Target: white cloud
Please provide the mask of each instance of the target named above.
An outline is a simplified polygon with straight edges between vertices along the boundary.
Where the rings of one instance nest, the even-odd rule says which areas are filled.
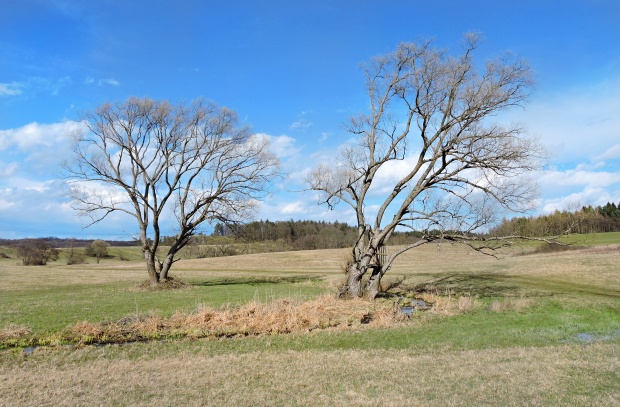
[[[542,193],[540,212],[549,213],[558,210],[565,210],[574,206],[589,205],[603,205],[608,202],[620,202],[620,172],[596,170],[601,167],[596,164],[580,164],[572,168],[561,170],[554,168],[543,171],[538,179],[538,183]]]
[[[533,99],[531,103],[527,105],[525,110],[516,109],[504,115],[500,115],[499,122],[515,120],[525,125],[529,132],[538,137],[548,148],[552,154],[551,162],[571,162],[577,160],[583,161],[595,157],[598,152],[607,150],[620,141],[620,78],[593,85],[576,87],[553,94],[548,94]],[[616,149],[611,153],[617,153]]]
[[[574,209],[575,206],[591,205],[596,206],[602,206],[609,202],[620,203],[620,190],[611,191],[603,188],[594,188],[588,187],[580,191],[572,193],[568,195],[542,200],[541,211],[543,213],[551,213],[557,210],[561,211],[566,210]]]
[[[294,122],[288,127],[292,130],[305,130],[309,128],[313,125],[313,123],[309,121],[304,119],[300,119],[300,120]]]
[[[88,76],[84,79],[83,84],[88,85],[94,85],[98,86],[107,85],[116,86],[120,86],[120,82],[117,80],[113,78],[98,79],[98,80],[90,76]]]
[[[602,161],[616,159],[620,159],[620,144],[615,144],[600,155],[599,155],[594,158],[595,161]]]
[[[351,224],[355,223],[355,214],[348,206],[344,205],[339,206],[336,210],[329,210],[323,205],[318,205],[318,197],[316,193],[309,191],[296,193],[293,201],[290,194],[281,194],[272,196],[259,204],[259,212],[257,218],[264,219],[268,219],[273,221],[280,220],[308,220],[327,221],[332,222],[336,221]]]
[[[106,221],[83,230],[91,221],[87,218],[80,218],[70,204],[69,199],[64,193],[65,189],[62,182],[57,180],[39,181],[24,179],[14,179],[12,187],[0,189],[0,222],[2,226],[1,237],[7,238],[40,237],[48,236],[117,239],[130,239],[132,234],[137,228],[135,223],[126,214],[112,214]]]
[[[24,83],[17,82],[13,81],[15,82],[7,83],[0,83],[0,96],[11,96],[20,95],[22,92],[22,88],[24,87]]]
[[[301,151],[300,147],[296,146],[296,139],[293,138],[286,135],[277,136],[273,136],[266,134],[262,133],[258,133],[253,136],[262,138],[268,140],[270,145],[270,149],[278,158],[283,159],[288,158],[297,154]]]
[[[10,163],[5,163],[0,161],[0,177],[3,178],[7,178],[11,176],[15,173],[19,166],[19,164],[14,162]]]
[[[285,215],[298,214],[304,214],[308,212],[308,209],[303,205],[305,204],[301,201],[294,201],[294,202],[283,205],[280,210],[280,213]]]
[[[614,184],[620,183],[620,174],[606,171],[593,171],[586,169],[587,167],[579,165],[575,168],[562,171],[554,169],[544,171],[538,179],[539,185],[548,191],[562,187],[575,187],[584,186],[596,188],[608,187]]]
[[[7,96],[30,95],[41,93],[48,93],[52,95],[58,95],[62,88],[71,83],[71,77],[67,76],[55,80],[38,77],[32,77],[25,81],[21,82],[0,83],[0,96]]]
[[[120,84],[120,82],[115,79],[109,78],[98,81],[101,84],[105,84],[113,86],[119,86]]]
[[[394,160],[386,162],[377,172],[373,180],[373,185],[368,195],[383,197],[392,191],[396,183],[398,182],[414,168],[416,164],[417,158],[415,155],[407,157],[403,160]]]
[[[29,163],[29,169],[42,170],[49,172],[49,169],[56,167],[63,159],[68,158],[71,152],[71,144],[70,137],[75,131],[79,131],[82,125],[78,122],[70,121],[58,123],[48,124],[31,123],[17,129],[0,130],[0,153],[6,151],[7,156],[17,154],[23,157],[23,162]],[[0,154],[1,159],[4,154]]]
[[[55,180],[38,180],[30,178],[20,177],[13,177],[6,180],[7,189],[11,191],[10,195],[19,190],[28,191],[44,192],[48,191],[53,187],[56,182]]]

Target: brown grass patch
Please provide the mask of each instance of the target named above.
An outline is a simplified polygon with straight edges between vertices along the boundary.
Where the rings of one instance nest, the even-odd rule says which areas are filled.
[[[432,305],[431,311],[443,315],[453,315],[475,311],[481,308],[482,303],[470,296],[458,296],[458,297],[450,295],[448,291],[448,296],[442,296],[437,293],[431,291],[418,294],[415,298],[419,298]]]
[[[200,305],[196,311],[189,313],[178,312],[169,318],[154,315],[126,317],[118,321],[98,323],[81,322],[69,328],[61,335],[64,341],[80,344],[105,343],[118,343],[166,338],[223,338],[296,333],[335,328],[345,329],[365,325],[372,327],[384,327],[393,326],[410,319],[400,312],[400,308],[390,301],[370,301],[363,299],[340,300],[331,295],[304,302],[300,300],[280,299],[267,303],[262,303],[256,300],[238,307],[225,306],[218,309]],[[452,315],[471,312],[480,308],[480,303],[470,297],[441,297],[432,295],[425,295],[425,301],[433,303],[433,307],[429,312],[441,315]]]
[[[102,343],[113,343],[172,337],[188,337],[195,338],[248,336],[308,332],[319,329],[351,327],[366,324],[373,326],[389,326],[407,319],[389,302],[373,302],[362,299],[340,300],[330,296],[324,296],[315,300],[304,302],[299,300],[281,299],[266,303],[254,301],[239,307],[227,306],[217,309],[201,305],[195,312],[186,313],[179,312],[167,319],[156,315],[129,317],[113,322],[97,323],[81,322],[67,329],[63,334],[64,340],[79,344]]]
[[[524,298],[510,298],[502,301],[494,301],[489,305],[488,309],[494,312],[515,311],[520,312],[532,306],[534,302],[532,299]]]
[[[0,341],[5,342],[17,340],[24,338],[31,334],[31,330],[28,328],[23,326],[12,324],[8,324],[0,330]]]

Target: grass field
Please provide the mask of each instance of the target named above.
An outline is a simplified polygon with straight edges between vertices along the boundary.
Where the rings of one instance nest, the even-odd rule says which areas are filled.
[[[437,301],[456,304],[449,312],[429,311],[417,313],[412,319],[380,326],[356,322],[327,329],[221,339],[172,339],[104,346],[56,346],[33,349],[13,348],[0,351],[0,405],[156,405],[255,405],[351,405],[374,406],[435,405],[620,405],[620,238],[618,234],[572,237],[582,249],[515,256],[534,247],[528,243],[495,259],[458,245],[427,246],[403,255],[388,274],[385,283],[399,281],[401,290],[413,288]],[[60,261],[44,267],[21,267],[15,259],[0,259],[0,329],[28,329],[31,336],[52,336],[81,321],[95,323],[142,315],[155,315],[164,319],[180,312],[190,315],[206,307],[244,307],[248,302],[278,305],[281,298],[292,298],[295,304],[305,304],[333,291],[343,277],[340,267],[347,250],[325,250],[248,255],[222,258],[186,260],[176,263],[172,275],[188,283],[190,288],[167,291],[149,291],[136,288],[147,277],[141,262],[107,259],[98,264],[67,266]]]

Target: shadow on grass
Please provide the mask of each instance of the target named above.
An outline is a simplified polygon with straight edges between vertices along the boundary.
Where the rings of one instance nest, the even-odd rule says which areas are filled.
[[[429,280],[414,284],[400,284],[394,288],[394,292],[401,293],[409,292],[418,293],[429,293],[441,295],[469,296],[478,298],[509,297],[517,296],[528,297],[545,297],[557,294],[592,295],[610,298],[620,298],[620,291],[615,287],[608,287],[558,279],[539,277],[528,277],[491,273],[450,273],[445,275],[429,274]]]
[[[581,250],[587,249],[587,247],[585,246],[570,244],[560,244],[544,243],[535,248],[534,250],[517,253],[516,256],[524,256],[540,254],[555,253],[559,253],[568,251]]]
[[[512,276],[487,273],[474,274],[470,273],[450,273],[442,275],[432,274],[428,274],[431,279],[414,284],[408,284],[398,280],[395,284],[390,284],[390,291],[399,294],[412,293],[416,294],[429,293],[439,295],[467,296],[481,298],[516,296],[548,296],[549,293],[544,294],[535,290],[531,287],[525,287],[512,281]]]
[[[201,282],[190,283],[190,285],[206,287],[232,285],[251,285],[274,284],[289,284],[305,282],[318,282],[323,279],[313,276],[310,277],[306,276],[290,276],[288,277],[244,277],[234,278],[230,277],[226,278],[216,278]]]

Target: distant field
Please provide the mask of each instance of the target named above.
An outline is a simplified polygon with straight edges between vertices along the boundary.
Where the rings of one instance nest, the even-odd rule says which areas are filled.
[[[388,273],[385,283],[399,281],[401,289],[415,288],[446,299],[468,299],[472,307],[453,313],[428,312],[416,314],[412,320],[381,328],[358,324],[324,331],[218,340],[172,340],[99,347],[67,348],[41,348],[28,355],[20,348],[0,351],[0,405],[361,405],[367,406],[444,405],[620,405],[620,233],[570,237],[580,249],[518,256],[537,247],[529,242],[512,248],[495,259],[452,244],[429,245],[403,255]],[[137,248],[122,248],[128,261],[105,259],[100,263],[68,266],[61,260],[46,266],[24,267],[14,258],[0,260],[0,327],[27,327],[35,335],[48,335],[81,321],[113,321],[130,316],[155,314],[166,317],[180,311],[190,313],[204,306],[239,305],[255,300],[266,303],[285,297],[305,301],[332,292],[342,279],[341,264],[348,250],[329,250],[271,253],[178,261],[171,274],[190,285],[187,289],[168,291],[142,291],[136,287],[147,278]]]

